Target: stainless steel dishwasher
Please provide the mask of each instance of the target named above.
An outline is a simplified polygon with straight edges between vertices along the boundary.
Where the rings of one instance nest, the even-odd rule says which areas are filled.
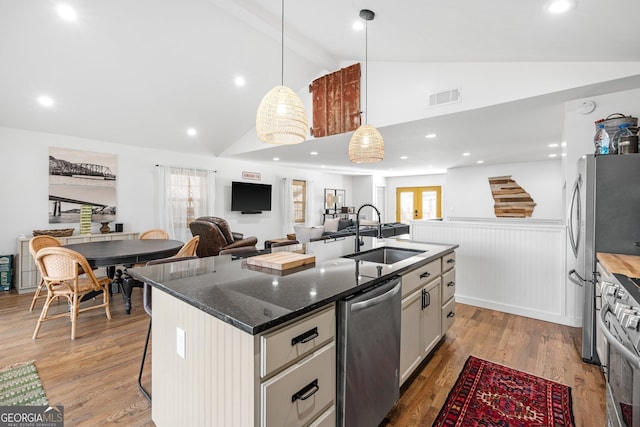
[[[399,378],[401,315],[401,277],[395,277],[370,289],[338,302],[338,325],[337,426],[356,427],[361,426],[365,427],[378,426],[399,399]]]

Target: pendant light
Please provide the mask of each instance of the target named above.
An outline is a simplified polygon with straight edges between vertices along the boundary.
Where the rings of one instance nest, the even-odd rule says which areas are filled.
[[[306,140],[308,124],[307,114],[301,99],[289,88],[284,85],[284,0],[282,0],[282,8],[281,33],[282,37],[281,46],[281,85],[276,86],[265,95],[258,108],[256,119],[256,128],[259,139],[264,142],[275,144],[297,144]]]
[[[349,157],[352,163],[374,163],[383,160],[384,154],[384,142],[382,136],[376,128],[368,124],[367,117],[368,93],[367,89],[368,85],[368,44],[367,23],[375,18],[375,14],[372,10],[364,9],[359,12],[359,16],[365,21],[365,113],[365,124],[360,126],[354,133],[351,138],[349,144]]]

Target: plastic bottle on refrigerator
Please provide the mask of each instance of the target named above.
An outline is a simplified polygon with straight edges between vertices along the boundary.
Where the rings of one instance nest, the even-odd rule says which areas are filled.
[[[624,123],[619,126],[619,130],[615,134],[611,141],[612,149],[611,148],[612,153],[618,153],[620,148],[620,142],[622,137],[628,137],[634,134],[628,129],[629,123]]]
[[[604,127],[604,124],[599,124],[598,129],[594,137],[595,154],[609,154],[610,140],[609,136]]]

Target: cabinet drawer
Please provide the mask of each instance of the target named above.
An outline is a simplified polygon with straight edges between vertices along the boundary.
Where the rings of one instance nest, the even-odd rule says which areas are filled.
[[[442,306],[442,335],[446,334],[450,326],[453,324],[455,316],[455,300],[451,299],[449,302]]]
[[[455,267],[456,258],[455,253],[456,252],[452,252],[442,257],[442,271],[446,271],[454,267]]]
[[[436,259],[421,267],[407,273],[402,276],[402,296],[405,297],[420,287],[434,279],[441,273],[441,259]]]
[[[20,276],[19,287],[18,292],[24,291],[35,290],[39,286],[41,278],[39,271],[29,270],[31,271],[26,271],[20,272]]]
[[[336,415],[335,404],[333,406],[323,413],[319,418],[309,425],[309,427],[336,427]]]
[[[335,309],[333,304],[330,309],[324,310],[294,323],[260,337],[260,353],[261,358],[260,369],[261,377],[265,377],[291,362],[313,351],[330,340],[334,339],[336,326],[335,321]]]
[[[454,296],[455,290],[455,269],[448,270],[443,276],[443,280],[442,284],[443,288],[442,295],[442,302],[445,303]]]
[[[263,426],[303,426],[334,403],[336,386],[335,379],[336,366],[335,343],[331,342],[314,353],[307,358],[295,364],[261,385],[261,418]]]

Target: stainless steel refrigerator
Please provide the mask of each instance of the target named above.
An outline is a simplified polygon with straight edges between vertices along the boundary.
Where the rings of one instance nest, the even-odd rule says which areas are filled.
[[[575,265],[569,272],[569,279],[584,289],[582,344],[582,357],[585,362],[600,364],[596,350],[596,293],[595,295],[597,253],[601,252],[640,255],[640,211],[640,154],[628,154],[626,155],[588,155],[579,159],[576,178],[571,195],[568,228],[569,239],[575,258]]]

